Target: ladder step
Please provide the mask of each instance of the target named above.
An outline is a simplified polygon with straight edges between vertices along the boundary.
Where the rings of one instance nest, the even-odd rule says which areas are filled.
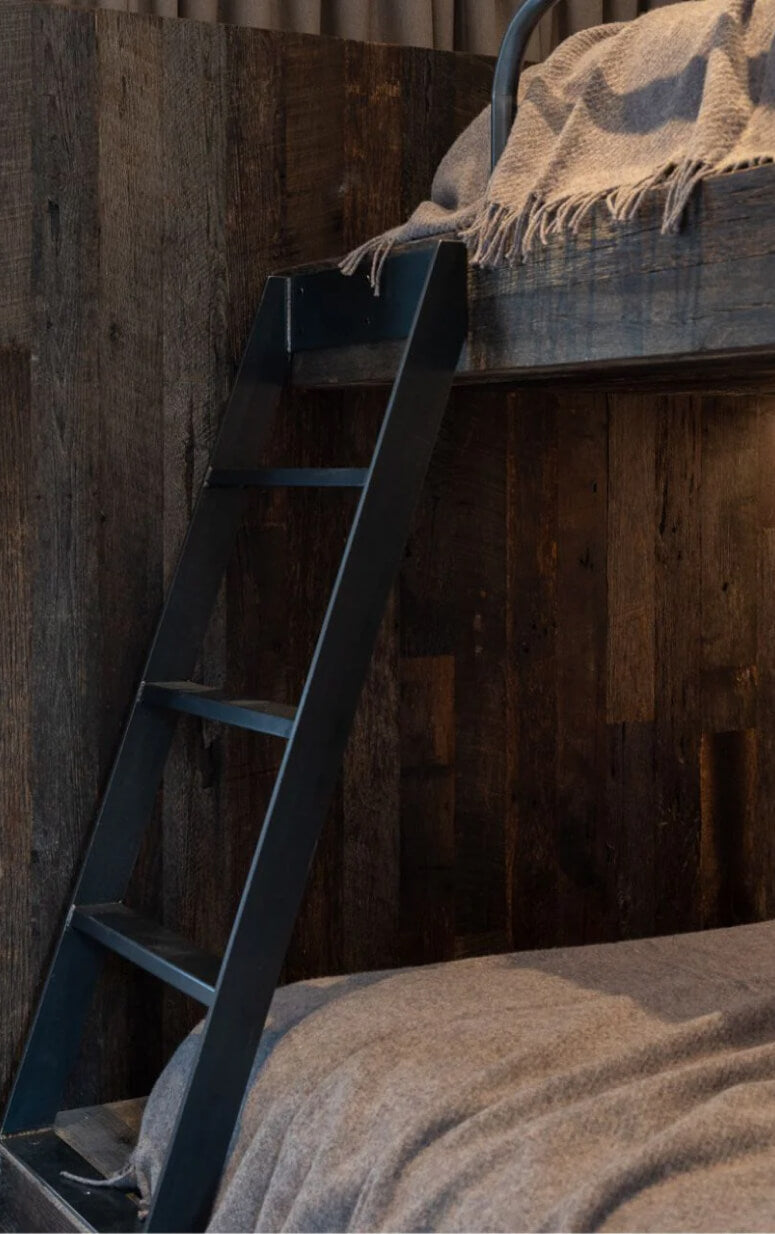
[[[262,700],[228,698],[222,691],[189,682],[146,682],[142,692],[142,701],[153,706],[158,706],[199,716],[206,719],[216,721],[262,733],[286,738],[290,736],[294,726],[296,707],[273,703]]]
[[[74,908],[69,927],[93,938],[102,945],[175,988],[208,1006],[212,1003],[220,966],[219,959],[197,948],[173,932],[119,903],[100,904]]]
[[[365,484],[368,473],[368,468],[265,468],[261,469],[219,469],[211,471],[207,480],[208,487],[316,487],[362,488]]]

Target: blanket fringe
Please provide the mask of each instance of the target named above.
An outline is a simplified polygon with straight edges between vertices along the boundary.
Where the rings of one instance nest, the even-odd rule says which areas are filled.
[[[392,231],[373,238],[360,245],[345,257],[339,264],[340,270],[346,275],[351,276],[357,269],[365,257],[370,255],[372,259],[369,274],[369,281],[375,296],[380,296],[381,277],[385,263],[396,243],[396,235]]]
[[[143,1187],[136,1170],[130,1159],[126,1166],[107,1178],[79,1176],[68,1171],[60,1171],[61,1177],[89,1188],[108,1188],[140,1192],[140,1203],[138,1209],[138,1215],[141,1219],[148,1215],[148,1203],[147,1188]]]
[[[490,201],[483,205],[470,226],[460,232],[460,237],[469,245],[471,265],[490,267],[527,261],[537,244],[545,246],[554,235],[575,236],[592,210],[603,204],[613,221],[619,223],[633,221],[652,192],[666,188],[661,228],[662,234],[674,234],[679,230],[685,210],[698,185],[710,176],[748,169],[775,161],[771,155],[753,155],[727,164],[689,159],[664,165],[638,182],[606,190],[566,195],[549,201],[531,193],[520,210]]]
[[[687,205],[699,184],[711,175],[745,170],[775,161],[772,155],[751,155],[726,164],[690,159],[665,164],[636,183],[599,191],[570,194],[548,201],[531,192],[520,210],[488,200],[483,203],[470,225],[457,233],[468,246],[472,265],[488,268],[527,261],[537,245],[545,246],[556,235],[575,236],[592,211],[603,204],[615,223],[632,222],[653,191],[666,189],[661,228],[663,235],[678,232]],[[379,296],[380,282],[385,263],[395,245],[401,242],[403,229],[399,227],[374,238],[355,249],[340,262],[340,269],[347,275],[353,274],[366,257],[371,257],[369,280],[375,294]]]
[[[700,161],[686,160],[679,164],[666,164],[636,183],[598,191],[570,194],[551,200],[531,194],[519,210],[492,202],[485,203],[470,226],[459,234],[470,247],[472,265],[487,267],[527,260],[537,244],[545,246],[552,237],[559,235],[573,236],[578,234],[584,222],[596,207],[604,204],[615,223],[627,222],[635,218],[649,195],[661,188],[667,189],[661,229],[664,234],[677,231],[686,206],[697,185],[715,170],[712,164]]]

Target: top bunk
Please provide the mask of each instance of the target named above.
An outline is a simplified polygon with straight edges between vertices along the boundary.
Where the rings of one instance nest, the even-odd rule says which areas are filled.
[[[692,381],[699,379],[760,380],[772,376],[775,364],[775,166],[768,165],[708,179],[689,206],[679,234],[661,235],[661,203],[658,195],[634,221],[614,226],[603,208],[595,212],[573,239],[553,239],[517,268],[468,268],[468,335],[457,370],[458,382],[599,380]],[[304,386],[391,382],[401,344],[387,342],[297,353],[294,360],[294,383]]]
[[[23,1],[0,7],[0,184],[5,228],[0,254],[0,347],[45,351],[46,329],[35,308],[56,287],[76,311],[71,323],[84,358],[99,343],[128,373],[164,374],[156,342],[163,337],[166,355],[183,345],[216,356],[220,371],[234,373],[267,275],[278,268],[315,269],[404,218],[428,192],[434,170],[453,140],[487,104],[493,83],[493,62],[481,57],[119,12]],[[707,178],[689,202],[679,234],[662,234],[659,189],[632,222],[613,224],[604,208],[594,210],[573,237],[553,236],[521,266],[468,270],[468,336],[457,369],[458,382],[747,383],[770,379],[775,351],[775,165]],[[304,388],[392,382],[401,343],[386,341],[298,352],[291,379]],[[533,0],[533,19],[550,1]],[[327,90],[327,108],[318,107],[320,89]]]
[[[556,211],[554,222],[540,227],[543,243],[519,240],[530,259],[509,258],[487,268],[474,262],[468,273],[468,332],[457,370],[458,381],[521,381],[572,378],[679,379],[725,373],[758,379],[770,372],[775,344],[772,285],[775,224],[772,207],[775,184],[770,121],[760,124],[770,105],[766,85],[751,70],[739,98],[717,65],[742,49],[725,30],[726,13],[712,9],[695,21],[693,37],[680,19],[672,29],[675,59],[658,59],[666,36],[660,24],[657,40],[627,25],[607,57],[595,60],[595,42],[605,49],[607,33],[568,44],[565,67],[518,87],[531,31],[557,0],[523,0],[505,33],[493,76],[489,130],[489,168],[493,175],[488,209],[510,215],[502,222],[526,236],[524,210]],[[294,380],[302,385],[389,381],[396,359],[394,344],[384,343],[298,354],[294,361]],[[577,159],[599,199],[591,210],[582,202],[578,225],[569,229],[544,193],[580,185],[552,178],[557,159]],[[714,146],[707,136],[707,111],[736,114],[743,118],[724,131],[726,160],[701,162]],[[442,196],[452,200],[451,210],[466,204],[466,180],[474,175],[470,141],[462,179],[457,182],[454,161],[444,168]],[[624,208],[615,224],[604,200],[620,196],[635,171],[638,206]],[[683,177],[700,181],[678,209],[665,182]],[[594,181],[596,161],[608,177],[617,167],[625,183],[616,193]],[[752,23],[738,31],[748,53],[769,35],[766,23],[754,33]],[[401,263],[411,259],[408,252],[393,261],[393,279],[401,283]],[[687,144],[668,136],[662,148],[654,135],[675,129]],[[684,68],[707,61],[693,84]],[[525,201],[514,188],[521,177],[530,190]],[[391,296],[391,270],[387,265],[384,292]],[[712,72],[709,43],[719,58]],[[515,126],[518,111],[527,113],[524,124]],[[494,241],[501,254],[507,246],[502,238]],[[638,72],[651,55],[655,63]],[[477,130],[477,149],[486,134]],[[725,174],[707,175],[717,165]]]

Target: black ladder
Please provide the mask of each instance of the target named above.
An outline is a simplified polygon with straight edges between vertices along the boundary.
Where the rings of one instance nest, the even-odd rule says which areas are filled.
[[[443,241],[395,255],[384,266],[381,295],[374,298],[364,274],[347,278],[334,268],[269,277],[207,472],[95,824],[95,828],[4,1117],[3,1146],[41,1172],[25,1134],[54,1124],[106,949],[112,950],[209,1007],[198,1054],[145,1229],[190,1232],[204,1229],[336,778],[390,587],[399,568],[413,512],[434,446],[466,330],[466,254],[462,243]],[[221,962],[122,905],[180,711],[284,738],[286,748],[224,957]],[[231,698],[189,680],[251,485],[329,485],[360,488],[361,495],[301,698],[296,709],[257,699]],[[258,465],[296,351],[406,338],[369,469],[263,469]]]

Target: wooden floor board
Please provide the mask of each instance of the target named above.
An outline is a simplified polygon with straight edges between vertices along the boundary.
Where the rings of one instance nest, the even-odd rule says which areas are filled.
[[[108,1177],[120,1171],[125,1165],[129,1154],[136,1143],[145,1104],[145,1099],[130,1099],[122,1101],[61,1112],[57,1117],[54,1127],[56,1134],[76,1151],[102,1175]]]

